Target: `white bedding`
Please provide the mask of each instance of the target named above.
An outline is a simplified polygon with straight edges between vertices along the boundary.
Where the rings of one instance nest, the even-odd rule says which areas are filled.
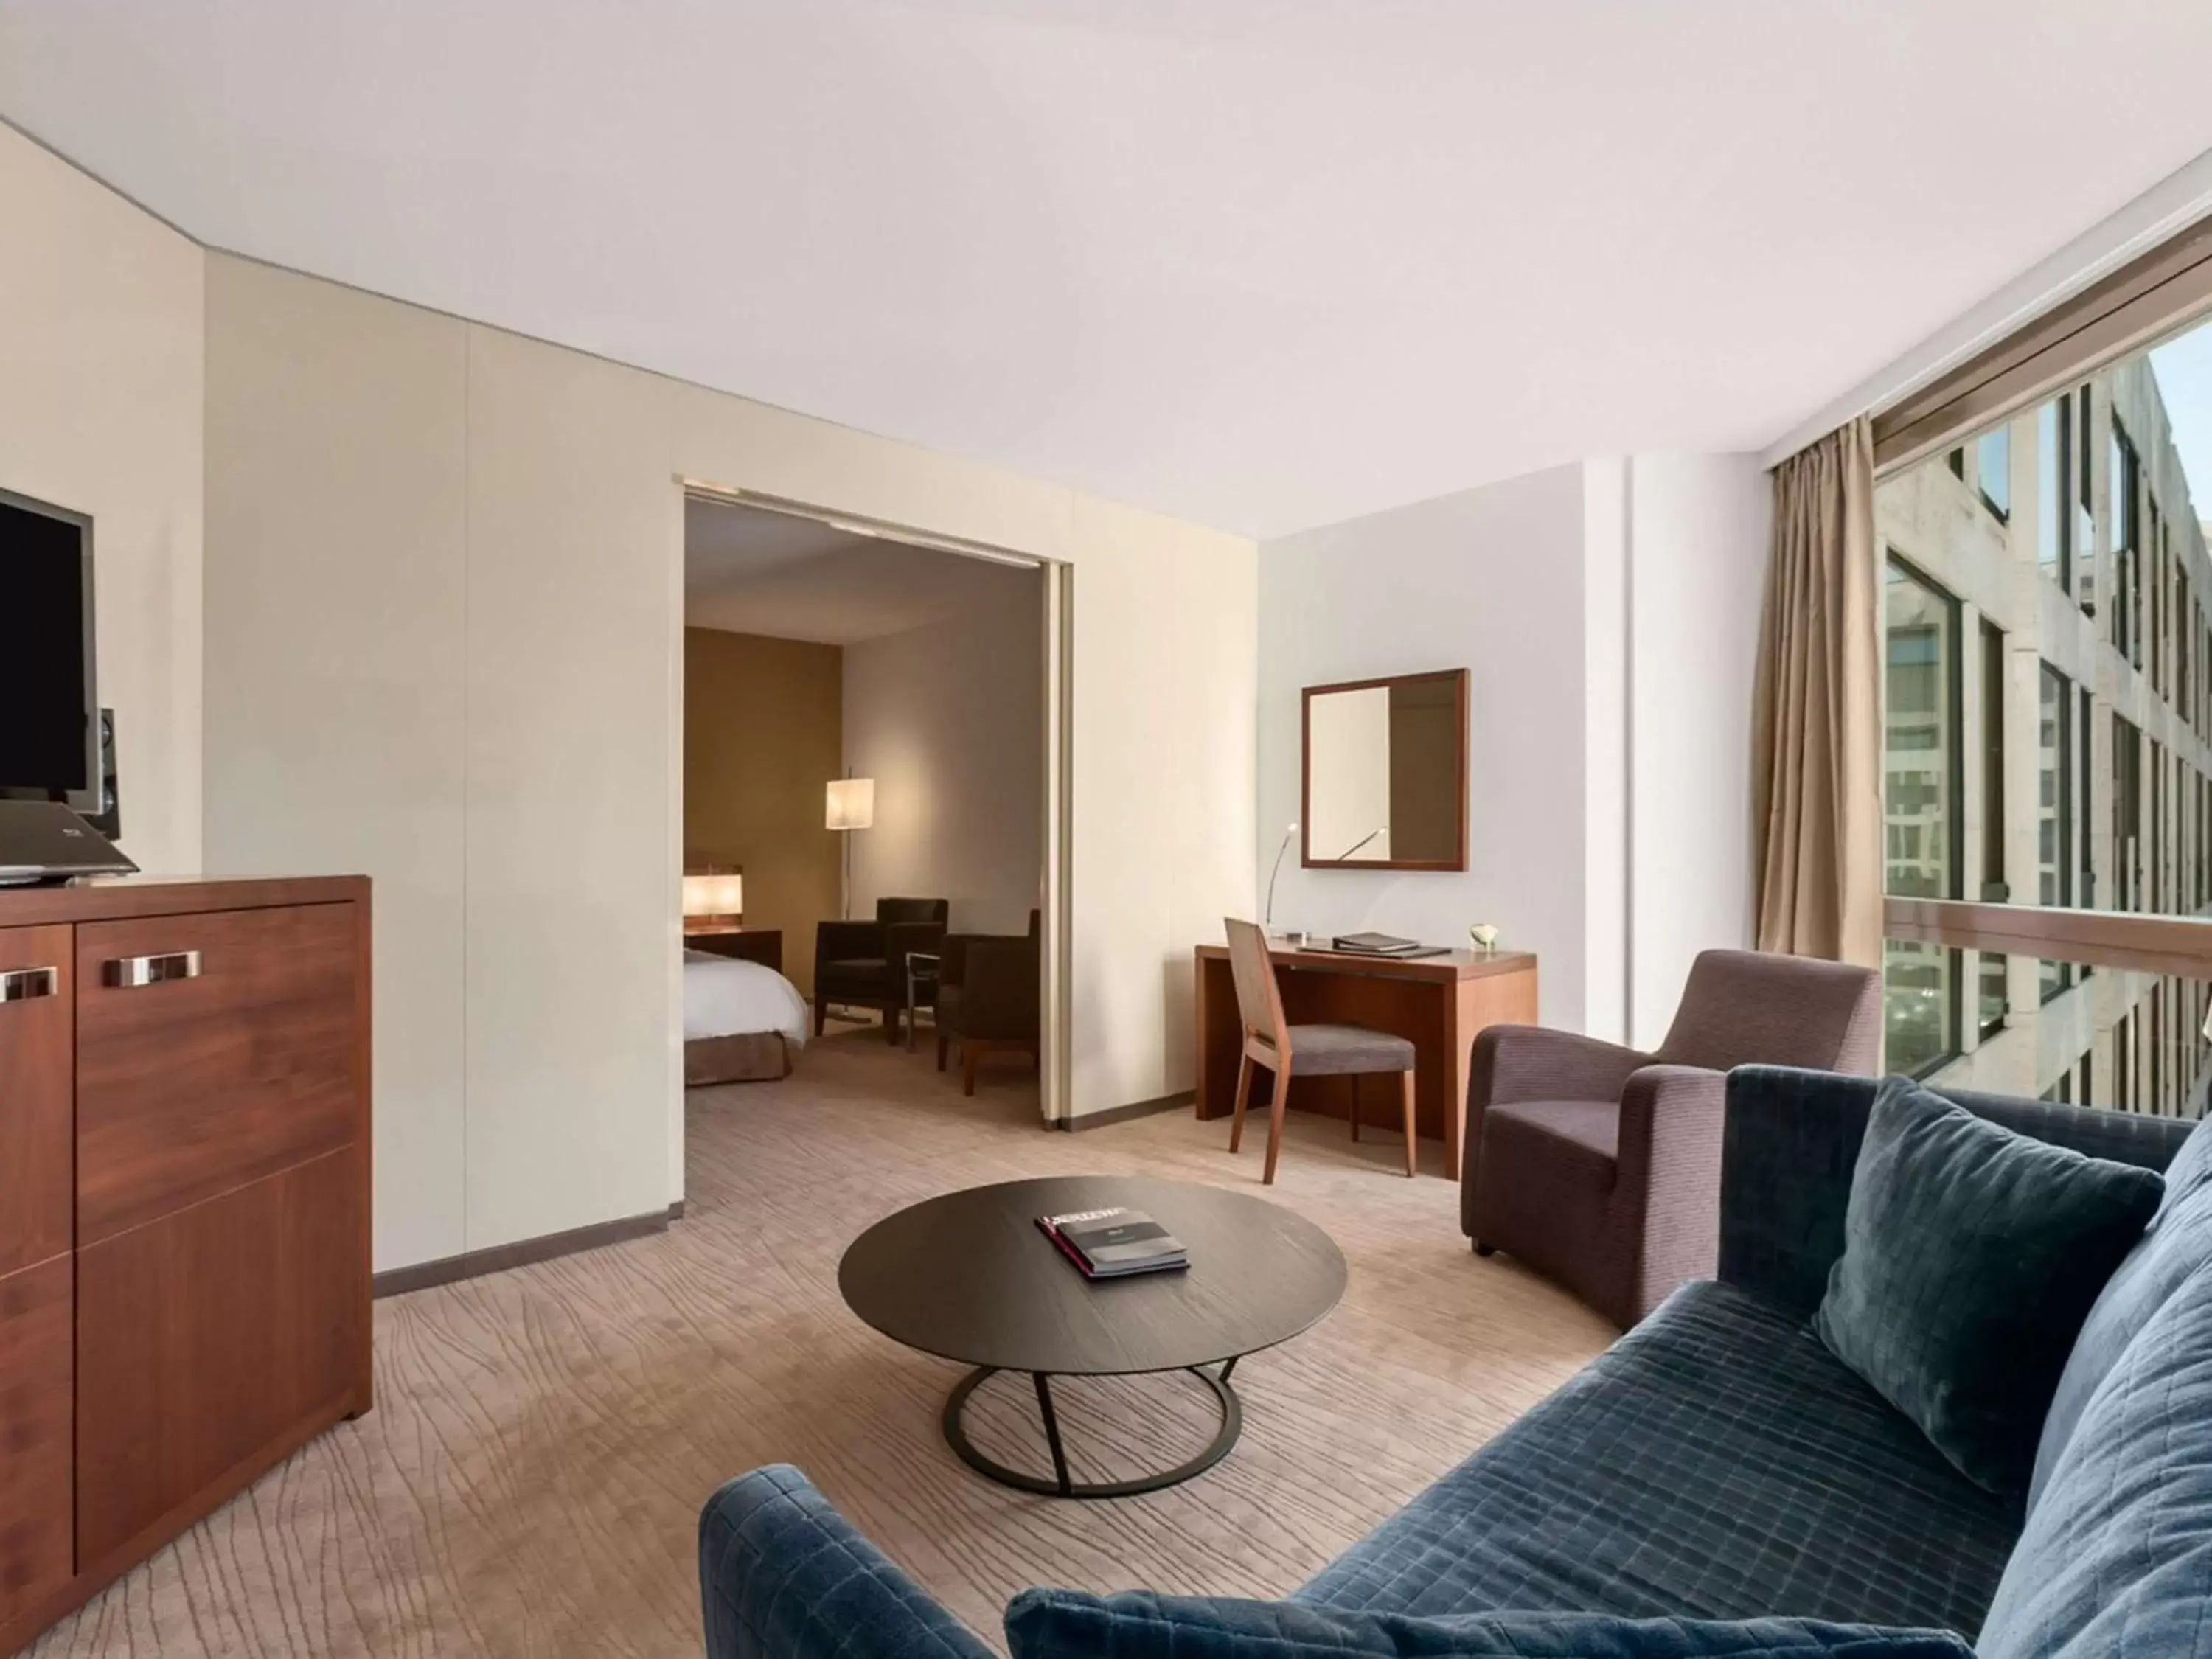
[[[685,1042],[745,1033],[781,1031],[795,1048],[805,1046],[808,1031],[808,1007],[793,985],[780,973],[759,963],[687,950],[684,954],[683,975],[684,1032]]]

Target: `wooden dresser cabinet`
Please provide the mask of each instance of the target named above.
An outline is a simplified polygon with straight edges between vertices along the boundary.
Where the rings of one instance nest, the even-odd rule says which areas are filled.
[[[371,1406],[368,882],[345,878],[255,881],[112,880],[58,889],[0,890],[0,1654],[10,1653],[328,1426]]]

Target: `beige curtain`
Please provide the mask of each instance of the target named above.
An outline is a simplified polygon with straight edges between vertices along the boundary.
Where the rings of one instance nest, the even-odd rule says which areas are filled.
[[[1775,471],[1773,541],[1758,670],[1753,767],[1759,948],[1878,966],[1882,932],[1877,564],[1874,538],[1872,441],[1869,423],[1863,416],[1783,463]]]

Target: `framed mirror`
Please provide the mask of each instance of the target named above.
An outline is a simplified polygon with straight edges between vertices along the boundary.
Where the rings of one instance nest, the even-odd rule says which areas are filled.
[[[1305,688],[1303,693],[1302,863],[1304,866],[1464,872],[1468,859],[1468,671],[1455,670]]]

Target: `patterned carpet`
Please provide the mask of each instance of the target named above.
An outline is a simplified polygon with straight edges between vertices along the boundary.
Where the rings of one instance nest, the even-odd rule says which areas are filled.
[[[37,1656],[698,1656],[694,1525],[700,1502],[723,1477],[768,1461],[797,1462],[897,1560],[994,1642],[1006,1596],[1030,1583],[1262,1595],[1286,1591],[1598,1352],[1611,1334],[1597,1317],[1505,1261],[1470,1256],[1432,1145],[1418,1182],[1394,1174],[1395,1138],[1349,1146],[1340,1122],[1294,1116],[1275,1196],[1331,1231],[1352,1267],[1346,1302],[1313,1333],[1239,1367],[1245,1437],[1225,1463],[1189,1485],[1140,1499],[1081,1505],[1013,1494],[969,1474],[939,1437],[938,1413],[958,1368],[902,1350],[857,1322],[837,1297],[835,1270],[844,1244],[874,1218],[927,1195],[991,1180],[1077,1171],[1139,1172],[1257,1188],[1261,1135],[1231,1161],[1223,1125],[1197,1123],[1188,1109],[1071,1136],[1038,1128],[1034,1085],[1015,1067],[989,1070],[972,1102],[917,1054],[853,1031],[810,1048],[792,1079],[691,1093],[688,1216],[665,1235],[377,1304],[378,1409],[323,1437],[38,1643]],[[1107,1479],[1189,1455],[1211,1431],[1210,1406],[1187,1378],[1066,1387],[1060,1413],[1079,1478]],[[995,1379],[970,1413],[978,1443],[1012,1463],[1044,1467],[1032,1398]]]

